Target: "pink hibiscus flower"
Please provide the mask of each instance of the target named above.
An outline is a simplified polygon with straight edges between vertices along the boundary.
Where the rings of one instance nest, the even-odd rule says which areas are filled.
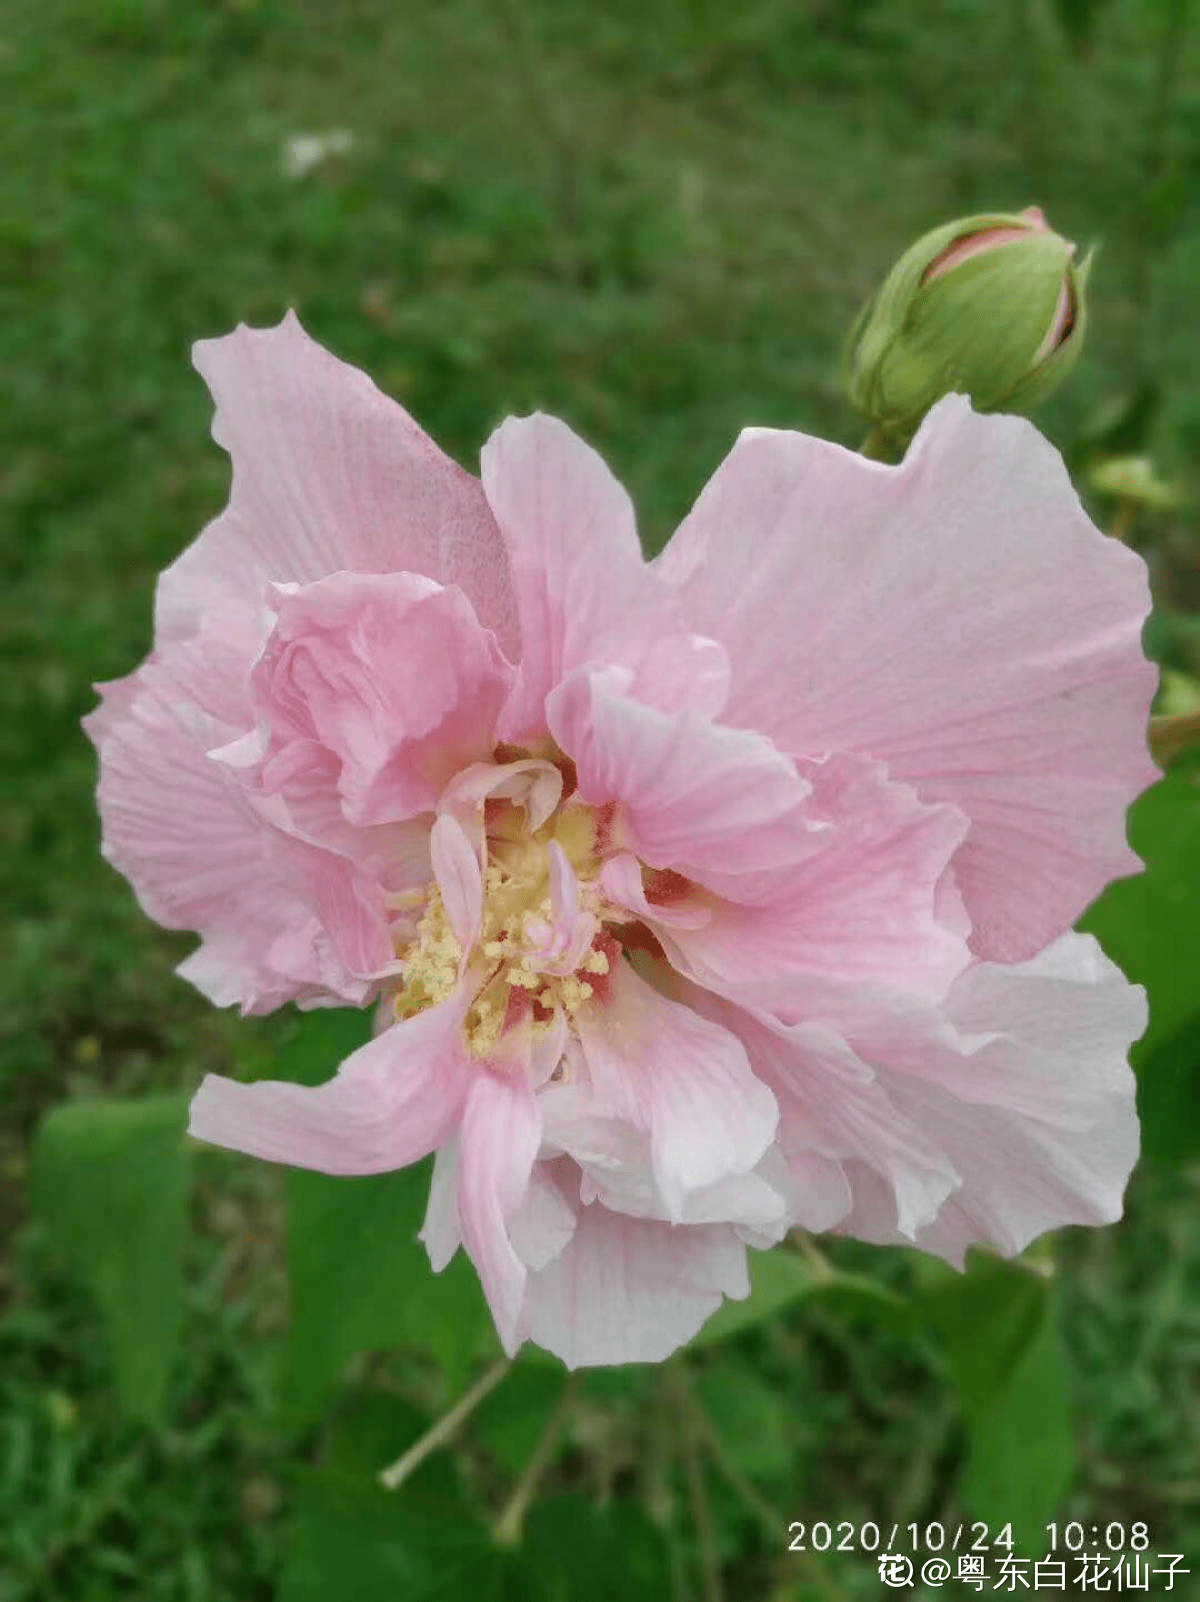
[[[192,1104],[193,1134],[257,1156],[337,1174],[378,1173],[437,1153],[423,1240],[437,1269],[463,1244],[476,1266],[506,1349],[532,1338],[573,1365],[664,1358],[722,1302],[747,1294],[746,1246],[767,1247],[793,1225],[921,1246],[958,1262],[973,1241],[1013,1254],[1050,1226],[1114,1220],[1138,1142],[1127,1047],[1144,1025],[1142,997],[1070,923],[1109,880],[1139,867],[1123,838],[1126,805],[1154,776],[1144,739],[1154,675],[1138,645],[1148,600],[1143,562],[1089,524],[1057,455],[1025,421],[975,415],[960,396],[940,402],[894,469],[793,431],[747,430],[656,563],[642,559],[630,501],[597,454],[554,418],[507,419],[484,447],[481,482],[459,469],[368,379],[322,350],[293,318],[196,347],[234,470],[230,504],[160,579],[154,653],[135,674],[107,686],[87,726],[100,752],[105,851],[159,922],[203,936],[180,971],[214,1001],[259,1014],[280,1005],[378,1004],[378,1033],[319,1088],[207,1077]]]

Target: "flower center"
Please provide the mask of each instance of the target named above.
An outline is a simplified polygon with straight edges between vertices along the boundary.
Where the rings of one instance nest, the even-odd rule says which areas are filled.
[[[594,808],[568,800],[537,829],[529,830],[525,809],[506,800],[488,800],[483,811],[487,850],[481,928],[466,953],[452,927],[436,882],[420,895],[415,932],[397,949],[405,977],[393,1003],[399,1019],[447,999],[463,980],[474,994],[463,1025],[472,1054],[485,1057],[507,1031],[519,1024],[545,1029],[558,1028],[598,993],[617,956],[617,942],[604,923],[628,918],[628,914],[607,904],[597,882],[603,815]]]

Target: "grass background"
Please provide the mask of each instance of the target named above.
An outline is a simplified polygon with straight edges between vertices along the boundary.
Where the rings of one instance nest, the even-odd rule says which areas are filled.
[[[599,447],[636,497],[648,547],[658,547],[744,423],[800,426],[854,443],[863,431],[838,396],[841,334],[894,257],[920,231],[958,213],[1039,204],[1069,238],[1102,243],[1091,285],[1092,331],[1081,369],[1041,419],[1086,479],[1089,446],[1113,412],[1182,493],[1175,510],[1137,520],[1160,602],[1157,647],[1178,670],[1194,670],[1200,561],[1195,501],[1200,398],[1194,288],[1200,280],[1200,60],[1181,0],[988,4],[972,0],[637,0],[451,0],[435,7],[375,0],[10,0],[0,24],[0,265],[3,795],[0,1068],[5,1310],[0,1316],[0,1599],[91,1602],[118,1596],[246,1602],[275,1595],[290,1506],[275,1399],[285,1319],[277,1175],[205,1157],[190,1268],[191,1316],[168,1429],[153,1435],[118,1418],[95,1313],[62,1276],[24,1202],[27,1142],[42,1109],[66,1098],[191,1086],[203,1071],[271,1061],[287,1020],[239,1021],[212,1010],[171,974],[191,943],[153,927],[98,856],[92,754],[78,727],[93,681],[127,673],[148,649],[154,576],[223,504],[229,467],[208,437],[209,401],[186,356],[191,340],[297,309],[313,335],[369,371],[468,466],[498,418],[539,404],[561,414]],[[1199,1554],[1197,1169],[1144,1165],[1121,1227],[1062,1238],[1059,1255],[1083,1466],[1070,1506],[1085,1520],[1148,1518],[1174,1549]],[[817,1491],[831,1517],[938,1508],[954,1462],[954,1421],[935,1382],[885,1333],[801,1313],[756,1381],[796,1430],[778,1443],[792,1509]],[[295,180],[283,168],[292,135],[345,127],[352,148]],[[791,1596],[789,1572],[758,1567],[753,1595]],[[834,1595],[857,1595],[864,1578],[838,1570]],[[732,1574],[746,1558],[734,1534],[724,1555]]]

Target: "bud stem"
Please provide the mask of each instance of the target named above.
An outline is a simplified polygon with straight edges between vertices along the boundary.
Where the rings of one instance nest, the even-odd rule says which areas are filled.
[[[1131,499],[1126,497],[1119,500],[1110,525],[1107,531],[1109,536],[1124,543],[1131,543],[1131,536],[1134,532],[1137,510],[1137,504]]]
[[[880,425],[874,425],[866,436],[858,448],[858,453],[871,460],[875,460],[889,464],[894,462],[896,454],[894,441],[889,433]]]
[[[1159,767],[1164,769],[1178,756],[1186,750],[1200,746],[1200,713],[1189,713],[1151,717],[1149,731],[1149,748],[1152,757]]]

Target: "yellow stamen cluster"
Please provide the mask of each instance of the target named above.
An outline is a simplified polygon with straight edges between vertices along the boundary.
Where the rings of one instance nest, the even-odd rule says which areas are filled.
[[[448,999],[456,986],[462,949],[450,926],[438,885],[433,883],[426,894],[425,908],[418,923],[415,937],[401,955],[404,966],[404,982],[393,1003],[397,1019],[405,1018]]]
[[[555,839],[585,881],[595,872],[595,826],[591,809],[579,806],[563,808],[533,835],[517,824],[515,807],[489,827],[489,859],[484,880],[483,920],[479,940],[469,956],[467,971],[479,985],[464,1022],[467,1041],[474,1056],[485,1058],[500,1041],[515,991],[528,993],[534,1009],[531,1028],[551,1028],[557,1013],[571,1019],[596,992],[587,975],[600,976],[609,972],[609,956],[595,946],[585,953],[576,971],[564,975],[540,971],[537,946],[554,919],[549,887],[548,842]],[[463,953],[448,921],[437,885],[430,886],[414,937],[397,953],[403,966],[403,985],[394,1003],[398,1019],[449,998],[458,982]]]

